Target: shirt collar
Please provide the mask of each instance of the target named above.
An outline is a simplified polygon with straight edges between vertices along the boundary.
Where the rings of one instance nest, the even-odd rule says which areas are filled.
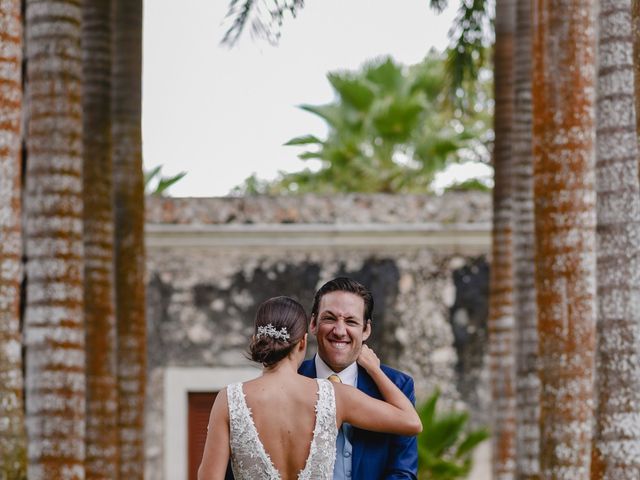
[[[349,385],[356,387],[357,383],[358,373],[357,362],[354,362],[340,372],[333,372],[329,366],[322,360],[317,353],[315,357],[316,376],[319,378],[326,378],[332,374],[338,375],[343,383]]]

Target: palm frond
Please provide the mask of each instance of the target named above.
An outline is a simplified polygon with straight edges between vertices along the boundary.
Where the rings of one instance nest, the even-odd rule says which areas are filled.
[[[220,43],[230,46],[237,44],[246,26],[250,24],[252,36],[264,39],[272,43],[277,43],[280,37],[280,32],[285,16],[289,13],[294,19],[298,11],[304,7],[304,0],[230,0],[225,20],[229,25]]]
[[[449,33],[452,43],[448,51],[447,68],[449,75],[451,92],[454,94],[468,82],[472,83],[476,82],[481,68],[487,64],[487,53],[494,37],[492,25],[493,19],[492,7],[494,3],[490,0],[461,0],[459,10]]]
[[[160,178],[154,192],[151,194],[161,196],[165,194],[170,187],[179,181],[186,176],[187,172],[182,172],[170,177],[164,177]]]
[[[161,171],[163,167],[161,164],[152,169],[144,172],[144,184],[145,194],[150,195],[162,196],[166,194],[168,189],[173,185],[181,180],[188,172],[181,172],[173,176],[168,177],[164,177]]]
[[[151,170],[147,171],[144,172],[144,185],[146,189],[150,183],[161,174],[162,165],[158,165]]]
[[[452,97],[467,82],[474,82],[482,66],[486,65],[488,46],[493,43],[492,13],[494,0],[460,0],[459,10],[449,33],[452,42],[449,49],[448,68]],[[250,25],[252,37],[262,38],[273,44],[278,42],[285,16],[290,15],[295,18],[297,14],[305,5],[305,0],[230,0],[225,20],[229,25],[220,43],[233,47],[238,42],[247,26]],[[449,4],[449,0],[429,0],[429,7],[440,14]]]
[[[429,4],[430,8],[436,12],[436,13],[440,13],[446,8],[448,4],[448,0],[430,0]]]

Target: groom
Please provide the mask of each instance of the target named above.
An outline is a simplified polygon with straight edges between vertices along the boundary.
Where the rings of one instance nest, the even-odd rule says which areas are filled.
[[[316,293],[311,313],[310,330],[317,337],[318,351],[314,358],[303,362],[298,372],[310,378],[325,378],[354,386],[372,397],[382,398],[371,377],[356,362],[363,343],[370,336],[373,301],[371,291],[351,278],[341,277],[327,282]],[[417,479],[417,438],[363,431],[344,423],[337,438],[334,480]],[[382,369],[391,380],[415,403],[414,387],[412,378],[403,373],[383,365]]]

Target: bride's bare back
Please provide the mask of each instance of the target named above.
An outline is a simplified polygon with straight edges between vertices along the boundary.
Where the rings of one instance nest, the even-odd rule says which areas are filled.
[[[318,385],[316,381],[296,374],[287,378],[278,377],[272,378],[267,375],[243,384],[245,400],[252,413],[252,417],[260,440],[275,467],[279,472],[283,479],[296,479],[299,472],[304,469],[310,450],[316,419],[315,407],[318,397]]]

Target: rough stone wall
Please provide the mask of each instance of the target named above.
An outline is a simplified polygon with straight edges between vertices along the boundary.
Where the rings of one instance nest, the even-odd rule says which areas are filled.
[[[464,404],[472,411],[474,423],[485,423],[488,398],[485,358],[488,269],[484,256],[424,248],[390,248],[375,250],[361,247],[297,249],[245,248],[218,250],[204,247],[184,249],[164,247],[148,249],[147,268],[149,387],[147,422],[148,478],[162,479],[163,370],[168,366],[235,367],[249,364],[244,355],[257,306],[265,299],[277,295],[290,295],[310,309],[315,290],[326,281],[340,275],[350,276],[371,288],[375,301],[373,332],[369,343],[386,363],[414,376],[418,400],[423,399],[437,386],[446,402]],[[304,197],[193,199],[150,199],[147,222],[188,225],[240,223],[353,223],[488,222],[490,213],[489,197],[481,194],[465,194],[446,198],[349,195],[342,197]],[[316,351],[311,341],[308,356]]]
[[[478,223],[491,221],[490,195],[478,192],[452,192],[439,196],[374,194],[308,195],[271,197],[265,196],[202,198],[147,198],[147,222],[161,224],[247,224],[270,223],[276,224],[297,223],[354,223],[412,223],[429,222],[458,223]]]
[[[488,333],[487,329],[489,282],[489,266],[485,257],[458,259],[451,266],[449,273],[455,292],[455,300],[448,313],[448,317],[454,340],[453,345],[456,351],[457,359],[455,370],[455,383],[461,398],[471,411],[471,420],[476,425],[489,425],[490,420],[489,409],[490,395],[488,361]]]
[[[385,362],[414,374],[416,383],[427,390],[438,381],[453,382],[453,368],[457,359],[449,315],[455,296],[454,286],[447,271],[441,268],[466,260],[458,256],[436,258],[427,252],[372,254],[353,250],[342,252],[338,255],[331,253],[284,252],[280,255],[258,253],[214,255],[189,251],[188,255],[167,251],[157,252],[162,258],[149,260],[148,306],[149,362],[151,368],[174,366],[237,366],[247,364],[243,355],[252,332],[252,323],[258,304],[268,297],[285,294],[294,297],[310,309],[315,290],[326,281],[336,276],[350,276],[369,286],[376,300],[372,335],[369,342]],[[309,355],[315,350],[312,344]]]

